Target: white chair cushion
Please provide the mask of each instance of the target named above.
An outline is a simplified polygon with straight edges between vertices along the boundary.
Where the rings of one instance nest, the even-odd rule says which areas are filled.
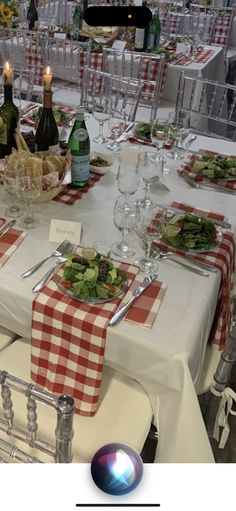
[[[129,445],[141,452],[150,428],[153,413],[148,396],[136,381],[108,367],[104,366],[103,380],[101,389],[99,409],[94,417],[84,417],[76,414],[74,418],[73,462],[89,463],[97,450],[104,445],[113,442],[121,442]],[[30,382],[30,355],[31,349],[29,340],[19,339],[0,354],[0,369],[5,370],[13,375]],[[47,440],[54,444],[54,435],[56,420],[56,413],[48,407],[39,405],[38,410],[39,433]],[[26,414],[25,397],[12,392],[15,424],[23,426],[26,422]],[[32,452],[27,445],[17,440],[12,437],[6,440],[28,452]],[[32,455],[38,455],[40,459],[48,462],[52,460],[42,453],[36,452]],[[1,437],[6,439],[4,433],[0,433]]]

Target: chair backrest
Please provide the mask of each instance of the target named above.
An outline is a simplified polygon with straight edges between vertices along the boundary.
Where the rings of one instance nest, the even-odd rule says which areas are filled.
[[[80,87],[81,85],[83,74],[85,66],[90,64],[90,54],[91,48],[90,41],[86,42],[80,42],[71,40],[49,39],[46,48],[46,62],[52,66],[54,78],[63,78],[66,82],[75,83]]]
[[[96,99],[96,103],[106,103],[112,110],[117,112],[122,111],[126,112],[127,117],[129,121],[134,121],[142,89],[142,85],[139,81],[132,78],[125,78],[93,69],[86,66],[85,68],[82,87],[81,98],[81,103],[87,111],[91,111],[93,103]]]
[[[212,34],[214,26],[214,16],[209,14],[204,15],[201,11],[197,12],[182,12],[162,11],[160,14],[161,25],[162,29],[162,38],[167,41],[173,37],[180,36],[186,36],[190,37],[194,39],[197,35],[199,37],[200,41],[206,44],[211,42],[212,38]]]
[[[213,5],[190,4],[190,12],[195,13],[200,13],[204,16],[209,15],[213,17],[213,28],[211,36],[210,44],[223,46],[226,54],[229,41],[230,34],[232,26],[233,19],[235,15],[235,8],[231,7],[217,7]]]
[[[74,402],[73,398],[67,395],[63,395],[58,398],[52,394],[11,375],[4,371],[0,370],[0,382],[1,388],[2,406],[0,418],[0,430],[5,433],[8,437],[14,437],[21,441],[22,445],[26,444],[34,450],[38,450],[54,458],[55,462],[60,463],[68,463],[72,461],[72,446],[73,428]],[[46,441],[38,436],[38,424],[37,420],[39,413],[38,404],[55,409],[57,416],[57,420],[55,434],[55,447]],[[0,441],[0,459],[6,455],[15,460],[26,463],[41,462],[35,455],[30,455],[19,448],[10,444],[9,442],[1,438]],[[15,399],[19,398],[19,394],[25,396],[26,410],[25,415],[26,421],[25,425],[18,425],[14,423],[13,394]],[[6,458],[2,459],[6,462]]]
[[[160,54],[159,55],[153,54],[139,53],[131,51],[120,51],[110,48],[103,48],[103,61],[104,71],[110,73],[121,76],[125,78],[132,78],[136,80],[139,80],[142,85],[142,93],[140,99],[140,103],[144,102],[150,109],[150,118],[151,122],[155,118],[157,109],[158,108],[165,80],[167,68],[165,65],[165,56]]]
[[[202,78],[185,76],[183,71],[180,77],[176,106],[176,111],[177,115],[181,112],[188,112],[190,115],[190,126],[193,131],[210,136],[223,138],[229,140],[236,140],[236,87],[225,83],[220,83]]]

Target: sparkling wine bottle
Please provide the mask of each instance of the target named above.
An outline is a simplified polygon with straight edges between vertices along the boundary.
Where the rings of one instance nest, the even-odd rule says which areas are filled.
[[[29,23],[29,30],[34,30],[35,26],[35,22],[38,21],[38,15],[37,6],[36,8],[35,0],[30,0],[30,4],[27,13],[27,19]]]
[[[51,84],[52,76],[50,73],[50,69],[48,66],[46,74],[44,74],[44,83],[43,106],[42,113],[38,124],[35,137],[36,147],[38,151],[44,151],[51,150],[56,152],[59,148],[59,137],[58,128],[53,114],[52,105],[52,97]]]
[[[3,158],[7,155],[11,154],[12,148],[16,146],[14,135],[19,119],[19,112],[17,106],[13,103],[12,80],[12,70],[7,62],[3,72],[4,86],[4,101],[0,108],[0,158]]]
[[[89,136],[84,119],[84,107],[77,107],[77,112],[76,119],[69,138],[68,145],[68,149],[70,149],[71,157],[71,186],[77,188],[83,188],[87,186],[89,179],[90,151],[90,141]]]

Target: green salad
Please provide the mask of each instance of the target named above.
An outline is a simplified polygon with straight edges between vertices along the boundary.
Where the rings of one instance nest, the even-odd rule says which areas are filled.
[[[127,275],[116,268],[111,260],[112,259],[106,259],[99,254],[98,254],[92,259],[88,259],[84,257],[75,255],[66,256],[68,257],[63,269],[63,275],[60,283],[62,287],[71,292],[72,296],[85,301],[96,301],[96,299],[101,299],[108,300],[114,298],[120,294],[127,280]]]
[[[191,169],[196,173],[208,179],[236,179],[236,159],[232,159],[229,157],[220,156],[220,155],[215,156],[215,155],[204,154],[200,157],[196,157],[191,160]]]
[[[143,140],[149,142],[151,142],[151,125],[150,123],[142,122],[136,125],[134,129],[134,135]]]
[[[150,51],[150,53],[157,54],[164,54],[166,63],[167,62],[169,62],[175,59],[176,57],[176,55],[174,51],[171,51],[167,49],[163,48],[151,48]]]
[[[216,244],[217,236],[216,226],[215,226],[214,222],[206,218],[189,213],[185,213],[183,214],[172,214],[169,218],[165,225],[165,230],[162,237],[168,244],[177,249],[194,250],[207,250]]]
[[[63,124],[67,122],[72,118],[72,114],[61,109],[57,108],[53,108],[53,112],[55,120],[56,120],[57,124]],[[40,118],[42,111],[42,107],[38,107],[40,108],[34,110],[31,114],[31,119],[32,117],[33,121],[38,121]]]

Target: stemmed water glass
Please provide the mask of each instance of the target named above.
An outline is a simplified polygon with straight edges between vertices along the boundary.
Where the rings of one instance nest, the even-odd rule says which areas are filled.
[[[16,184],[17,194],[19,198],[24,202],[25,208],[21,222],[22,227],[29,229],[34,227],[37,225],[37,221],[33,214],[32,203],[40,194],[42,189],[42,172],[40,168],[29,169],[26,164],[24,168],[18,169],[16,171]]]
[[[169,119],[157,118],[152,122],[151,129],[151,140],[152,142],[155,146],[158,151],[164,147],[168,142],[170,137],[169,136]]]
[[[11,165],[7,165],[4,172],[3,179],[4,183],[4,187],[8,194],[9,195],[10,203],[7,207],[4,213],[8,216],[15,218],[19,217],[22,213],[22,209],[20,206],[19,201],[17,196],[16,179],[16,171]]]
[[[95,119],[99,122],[99,131],[98,136],[97,136],[92,140],[97,143],[102,144],[107,142],[107,140],[104,136],[103,131],[104,123],[109,120],[112,114],[109,102],[105,101],[94,100],[93,102],[92,109],[92,114]]]
[[[127,201],[127,196],[119,196],[115,204],[114,211],[114,224],[118,230],[122,232],[122,239],[120,242],[112,244],[112,252],[115,254],[124,258],[128,258],[135,254],[135,249],[131,246],[129,244],[127,240],[128,233],[136,228],[138,223],[139,217],[139,205],[137,201],[133,198],[129,197]]]
[[[145,248],[145,255],[137,259],[136,262],[142,272],[147,273],[152,273],[158,271],[158,264],[156,260],[151,258],[150,254],[151,250],[151,246],[153,241],[158,241],[161,237],[165,229],[165,216],[166,212],[156,204],[151,208],[140,208],[140,215],[136,230],[137,233],[141,238],[144,242]]]
[[[107,146],[106,147],[111,150],[115,152],[117,152],[120,150],[120,146],[117,142],[118,137],[123,133],[127,125],[126,122],[126,115],[125,111],[120,113],[113,113],[108,122],[112,137],[112,141],[108,142]]]
[[[160,156],[155,157],[155,154],[146,152],[141,152],[138,157],[138,169],[139,175],[144,184],[145,188],[145,195],[141,202],[141,206],[144,208],[149,208],[155,205],[151,199],[150,195],[150,191],[151,185],[157,182],[162,180],[163,175],[164,161],[164,157]]]
[[[126,161],[121,158],[119,164],[117,176],[117,185],[119,192],[125,196],[126,202],[128,202],[129,197],[135,193],[138,189],[139,181],[138,164],[135,162],[130,162]]]
[[[170,129],[170,134],[171,138],[175,141],[175,146],[172,151],[167,153],[167,157],[176,160],[182,159],[184,156],[180,149],[182,148],[178,148],[178,144],[188,135],[189,129],[190,118],[189,113],[185,112],[181,112],[177,113],[172,111],[169,115]]]

